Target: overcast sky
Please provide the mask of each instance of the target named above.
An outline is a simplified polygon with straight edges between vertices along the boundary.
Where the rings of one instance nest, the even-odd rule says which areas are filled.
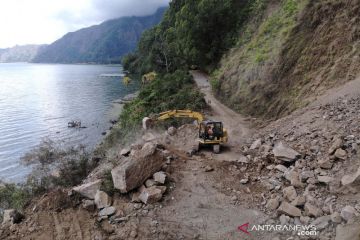
[[[0,48],[11,47],[15,45],[51,43],[62,36],[69,31],[73,31],[102,22],[102,21],[123,16],[142,16],[152,14],[158,7],[167,5],[170,0],[0,0]]]

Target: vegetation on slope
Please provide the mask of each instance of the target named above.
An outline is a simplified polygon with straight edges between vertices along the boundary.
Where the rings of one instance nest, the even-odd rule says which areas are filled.
[[[119,122],[117,126],[113,128],[110,134],[106,139],[106,143],[110,143],[111,145],[115,142],[131,141],[131,139],[138,131],[140,127],[142,119],[147,116],[169,110],[176,109],[190,109],[196,111],[202,111],[206,106],[203,96],[194,86],[193,80],[189,73],[182,70],[178,70],[172,73],[167,73],[158,75],[155,80],[142,87],[138,97],[130,103],[126,104],[120,116]]]
[[[158,25],[144,33],[139,43],[136,51],[125,58],[123,62],[124,66],[134,72],[146,73],[152,70],[160,71],[172,72],[178,69],[187,69],[192,66],[196,66],[205,69],[210,69],[214,67],[224,53],[236,42],[239,28],[248,16],[249,8],[246,0],[241,1],[229,0],[223,0],[219,1],[211,0],[202,0],[198,1],[190,0],[179,0],[170,2],[170,7],[165,14],[163,19]]]

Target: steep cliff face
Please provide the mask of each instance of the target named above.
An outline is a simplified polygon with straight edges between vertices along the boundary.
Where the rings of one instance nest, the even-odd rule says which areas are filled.
[[[257,0],[253,8],[254,16],[242,31],[236,46],[223,57],[220,68],[214,75],[212,82],[214,91],[222,101],[239,112],[259,117],[272,118],[284,115],[305,104],[328,89],[354,79],[360,72],[360,0],[329,0],[323,1],[295,0],[273,1]]]

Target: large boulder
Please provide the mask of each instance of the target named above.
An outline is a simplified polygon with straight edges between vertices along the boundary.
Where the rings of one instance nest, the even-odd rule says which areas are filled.
[[[90,199],[94,199],[97,192],[100,189],[102,180],[95,180],[97,181],[90,182],[73,188],[73,192],[74,191],[85,197]]]
[[[282,142],[278,142],[275,146],[273,150],[274,157],[282,161],[287,162],[291,162],[295,160],[299,157],[301,156],[300,153],[289,147]]]
[[[140,186],[149,178],[156,172],[160,170],[163,165],[166,161],[166,158],[162,151],[157,149],[155,143],[148,142],[139,150],[135,150],[130,157],[112,170],[111,173],[115,188],[120,190],[120,192],[125,193],[134,189]]]

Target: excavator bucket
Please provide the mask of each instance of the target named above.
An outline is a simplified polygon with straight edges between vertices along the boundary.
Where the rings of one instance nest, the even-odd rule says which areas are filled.
[[[146,118],[143,118],[142,123],[143,129],[146,130],[150,128],[152,124],[152,119],[148,117],[144,117]]]

